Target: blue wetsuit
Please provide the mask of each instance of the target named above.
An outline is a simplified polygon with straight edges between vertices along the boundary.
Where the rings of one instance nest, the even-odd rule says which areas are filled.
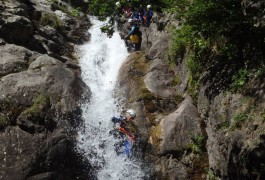
[[[132,150],[133,142],[126,137],[126,135],[121,132],[117,131],[119,130],[113,130],[115,131],[119,133],[120,134],[115,134],[115,132],[112,132],[113,135],[117,137],[115,138],[121,139],[121,141],[115,144],[115,149],[118,155],[123,153],[127,155],[127,157],[131,157],[132,153]],[[112,122],[115,123],[116,127],[118,126],[119,127],[123,128],[127,131],[128,131],[127,127],[128,123],[126,122],[126,118],[122,116],[118,117],[114,117],[112,118]]]

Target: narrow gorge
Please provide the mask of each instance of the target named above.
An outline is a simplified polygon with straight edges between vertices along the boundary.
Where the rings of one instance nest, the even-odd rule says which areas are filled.
[[[128,18],[115,5],[116,1],[83,0],[0,0],[0,7],[0,104],[0,179],[26,179],[31,180],[78,179],[105,180],[110,179],[147,180],[232,180],[265,179],[265,113],[264,109],[265,103],[264,83],[265,71],[265,21],[264,2],[248,0],[240,1],[176,1],[172,0],[158,1],[139,1],[145,5],[151,4],[154,11],[150,27],[141,26],[142,38],[142,46],[140,51],[128,50],[124,39],[128,32]],[[124,155],[117,156],[114,145],[117,140],[108,133],[113,129],[112,117],[120,115],[129,108],[135,109],[137,115],[134,122],[138,130],[136,148],[133,156],[130,160]],[[127,1],[120,0],[121,6],[128,6]],[[129,1],[136,7],[139,2],[135,0]]]

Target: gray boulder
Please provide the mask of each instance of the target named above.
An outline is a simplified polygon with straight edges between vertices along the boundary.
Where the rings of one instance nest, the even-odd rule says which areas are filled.
[[[26,70],[28,67],[31,59],[34,53],[27,49],[21,46],[17,46],[12,44],[7,44],[2,46],[1,45],[0,53],[1,57],[0,62],[0,74],[1,76]]]
[[[157,95],[164,97],[168,97],[176,95],[176,93],[174,87],[172,86],[173,76],[174,72],[169,70],[169,68],[167,64],[162,60],[158,58],[151,62],[148,73],[145,75],[145,79],[144,80],[146,86],[149,90]]]
[[[1,79],[0,92],[0,99],[2,100],[8,97],[11,97],[22,105],[28,106],[31,105],[33,99],[42,93],[54,96],[54,99],[52,99],[52,106],[59,112],[68,112],[74,110],[78,106],[78,102],[79,96],[86,87],[86,86],[74,73],[71,69],[64,67],[63,63],[47,55],[39,56],[35,61],[30,64],[28,71],[17,73],[11,74],[6,76]],[[89,95],[84,96],[89,98]]]
[[[200,124],[200,120],[198,112],[196,107],[193,103],[191,97],[187,97],[180,105],[178,109],[176,111],[162,119],[160,123],[162,131],[161,138],[162,139],[161,144],[161,149],[160,153],[163,154],[174,151],[182,151],[183,149],[187,149],[188,145],[192,143],[192,138],[196,137],[201,133]]]

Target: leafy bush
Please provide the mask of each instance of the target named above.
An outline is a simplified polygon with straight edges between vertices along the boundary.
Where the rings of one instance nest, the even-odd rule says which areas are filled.
[[[72,15],[70,16],[78,17],[80,13],[80,10],[78,9],[73,9],[70,14]]]
[[[245,69],[240,69],[242,70],[239,70],[237,74],[235,74],[232,78],[232,82],[231,87],[232,85],[232,90],[237,91],[241,89],[246,83],[251,75],[249,71]]]
[[[110,24],[108,24],[100,28],[103,33],[106,33],[110,38],[112,36],[114,32],[114,27]]]
[[[208,80],[203,82],[212,81],[208,83],[214,85],[209,88],[222,89],[229,87],[228,83],[233,83],[232,87],[239,88],[249,80],[249,74],[242,70],[248,67],[247,72],[253,72],[260,69],[256,75],[252,73],[254,77],[259,76],[265,73],[258,67],[264,66],[265,60],[265,46],[264,37],[265,39],[264,27],[258,23],[257,19],[261,17],[262,11],[256,7],[249,7],[236,0],[224,0],[220,1],[212,0],[197,0],[193,1],[183,0],[175,4],[169,0],[164,2],[166,8],[171,9],[174,4],[176,12],[170,11],[177,14],[177,18],[182,21],[182,25],[181,29],[175,30],[172,34],[172,41],[170,45],[168,56],[169,60],[176,63],[183,57],[183,53],[190,53],[189,58],[188,67],[190,71],[190,85],[194,86],[190,89],[194,89],[200,78],[200,72],[207,70],[209,75]],[[198,72],[193,70],[199,67]],[[229,76],[227,73],[229,70]]]
[[[88,6],[88,14],[94,15],[100,17],[105,18],[112,15],[115,11],[116,9],[115,2],[117,1],[111,0],[107,1],[103,0],[91,0]]]
[[[172,34],[172,39],[170,42],[170,44],[168,52],[168,58],[171,63],[175,63],[175,64],[183,58],[185,53],[186,53],[186,49],[191,41],[193,37],[191,31],[192,31],[190,26],[183,26],[181,29],[173,31]]]

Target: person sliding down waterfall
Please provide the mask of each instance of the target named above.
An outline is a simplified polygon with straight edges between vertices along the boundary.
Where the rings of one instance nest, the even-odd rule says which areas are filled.
[[[135,111],[131,109],[130,109],[126,111],[125,116],[115,117],[112,118],[112,122],[114,123],[114,130],[110,131],[110,135],[111,134],[116,138],[120,140],[120,141],[115,144],[115,149],[118,155],[122,154],[122,153],[126,154],[128,158],[131,158],[132,154],[132,148],[134,144],[136,141],[136,135],[135,137],[136,132],[136,128],[134,124],[133,123],[134,118],[135,120],[136,115]]]
[[[131,40],[132,44],[133,42],[133,47],[135,51],[136,51],[140,50],[141,46],[142,38],[142,32],[140,31],[139,24],[139,20],[137,19],[131,19],[131,17],[128,21],[130,25],[130,31],[126,37],[125,38],[126,45],[129,46],[128,42],[127,41],[127,40]]]

